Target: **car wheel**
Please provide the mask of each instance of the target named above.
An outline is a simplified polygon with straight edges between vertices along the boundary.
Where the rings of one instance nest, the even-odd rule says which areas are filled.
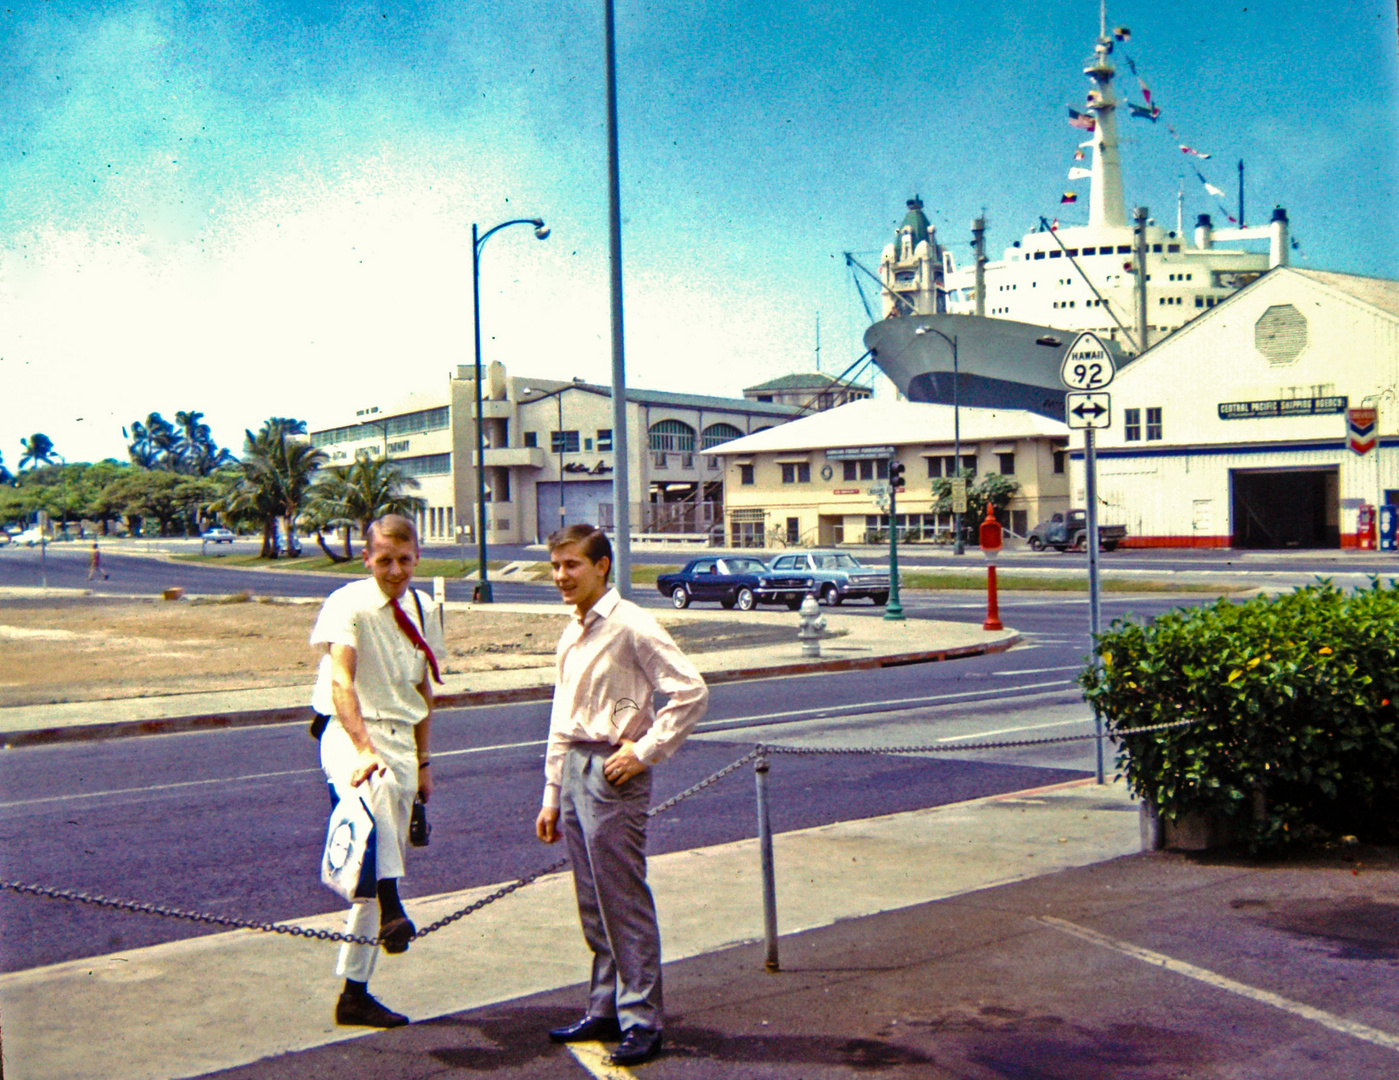
[[[1117,542],[1109,542],[1101,545],[1103,551],[1110,552],[1114,551],[1117,546]]]
[[[1072,549],[1077,552],[1086,552],[1088,545],[1087,535],[1084,533],[1075,538]]]
[[[672,606],[677,609],[683,609],[689,606],[690,601],[690,597],[687,590],[682,584],[674,588],[670,595]]]
[[[751,611],[756,605],[756,598],[754,592],[749,587],[740,587],[736,592],[734,596],[734,606],[741,611]]]
[[[1028,545],[1033,552],[1042,552],[1045,548],[1045,543],[1039,536],[1031,536],[1028,541]]]
[[[838,606],[841,602],[841,597],[837,587],[833,584],[827,584],[822,589],[820,595],[820,602],[827,606]]]
[[[885,592],[873,594],[872,598],[875,606],[883,606],[888,603],[889,594]]]

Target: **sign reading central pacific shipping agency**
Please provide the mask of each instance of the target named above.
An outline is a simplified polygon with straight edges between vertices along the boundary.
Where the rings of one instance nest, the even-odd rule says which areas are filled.
[[[1353,408],[1347,410],[1347,429],[1348,445],[1351,451],[1362,457],[1377,446],[1377,430],[1378,410],[1374,408]]]
[[[1299,399],[1277,399],[1261,401],[1220,403],[1218,407],[1218,416],[1222,420],[1289,417],[1340,414],[1346,411],[1348,399],[1345,395],[1327,397]]]
[[[825,455],[828,460],[861,460],[887,458],[893,457],[896,453],[896,448],[892,446],[872,447],[836,448],[826,450]]]
[[[1112,382],[1115,374],[1115,365],[1111,353],[1098,336],[1091,332],[1083,332],[1074,340],[1061,364],[1060,378],[1062,383],[1071,390],[1088,391],[1102,390]]]

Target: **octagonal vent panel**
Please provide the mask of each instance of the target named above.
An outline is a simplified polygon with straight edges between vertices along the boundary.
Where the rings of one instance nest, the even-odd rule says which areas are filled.
[[[1307,346],[1307,320],[1292,304],[1269,306],[1255,324],[1255,346],[1271,365],[1280,366],[1294,363]]]

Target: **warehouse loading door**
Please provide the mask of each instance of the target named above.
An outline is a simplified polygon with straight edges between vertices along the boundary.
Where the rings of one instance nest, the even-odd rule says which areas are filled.
[[[1339,546],[1339,474],[1335,467],[1311,470],[1271,471],[1231,470],[1233,547],[1240,548],[1335,548]]]

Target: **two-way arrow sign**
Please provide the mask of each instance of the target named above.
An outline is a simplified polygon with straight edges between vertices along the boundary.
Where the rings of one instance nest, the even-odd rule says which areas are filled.
[[[1067,426],[1071,429],[1105,429],[1110,427],[1110,393],[1069,393],[1065,395],[1066,417]]]

